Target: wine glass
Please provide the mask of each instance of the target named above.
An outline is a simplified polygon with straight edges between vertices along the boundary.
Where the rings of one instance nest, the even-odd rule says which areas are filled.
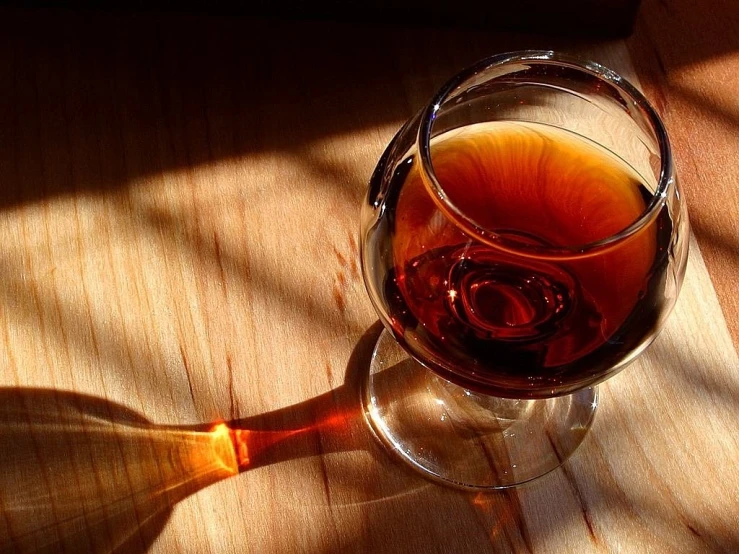
[[[656,338],[677,298],[686,266],[689,230],[686,209],[678,189],[668,137],[661,120],[641,93],[618,74],[600,65],[547,51],[526,51],[492,56],[457,74],[395,136],[376,166],[362,210],[361,259],[366,289],[386,329],[378,340],[363,391],[364,412],[373,431],[390,449],[428,477],[456,487],[491,490],[521,484],[557,468],[579,446],[592,423],[598,401],[597,384],[624,368]]]

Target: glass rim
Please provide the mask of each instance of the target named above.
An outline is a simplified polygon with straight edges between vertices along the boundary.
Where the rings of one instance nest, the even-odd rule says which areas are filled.
[[[499,54],[485,58],[457,73],[439,89],[421,113],[420,123],[416,140],[422,178],[437,205],[453,223],[475,238],[496,248],[518,255],[526,255],[542,259],[573,259],[582,258],[619,243],[634,235],[655,220],[666,201],[668,192],[674,185],[674,169],[671,149],[667,132],[661,119],[644,95],[633,85],[617,73],[599,63],[548,50],[525,50]],[[436,176],[431,158],[431,133],[434,122],[443,104],[456,89],[479,73],[497,67],[518,62],[538,62],[544,64],[550,62],[586,73],[610,84],[634,102],[647,118],[658,144],[660,157],[660,171],[657,184],[651,200],[639,217],[626,227],[618,232],[600,240],[579,245],[555,246],[542,246],[527,244],[506,238],[491,230],[480,227],[460,210],[448,199],[443,187]]]

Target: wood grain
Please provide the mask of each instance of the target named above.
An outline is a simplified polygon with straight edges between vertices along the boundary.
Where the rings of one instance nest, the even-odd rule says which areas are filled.
[[[526,487],[496,494],[467,494],[432,485],[395,462],[375,443],[362,418],[355,386],[377,334],[376,317],[365,294],[357,264],[358,210],[368,176],[393,133],[451,73],[486,54],[523,47],[555,47],[591,56],[636,80],[636,72],[623,42],[577,43],[553,38],[456,30],[391,28],[239,20],[109,16],[97,14],[7,13],[0,24],[0,173],[4,182],[0,195],[0,386],[33,437],[51,417],[61,440],[14,442],[0,431],[0,469],[10,448],[43,493],[0,497],[0,539],[6,550],[23,550],[14,515],[50,495],[49,513],[62,515],[61,493],[84,482],[120,482],[123,492],[157,486],[169,473],[161,463],[190,468],[152,445],[134,449],[129,427],[144,426],[150,444],[168,444],[172,425],[202,428],[215,421],[237,419],[254,428],[306,428],[310,431],[279,445],[250,470],[189,495],[172,495],[163,505],[136,500],[115,520],[101,492],[83,504],[79,529],[92,552],[177,552],[728,552],[739,550],[738,509],[739,361],[723,316],[728,284],[700,234],[712,224],[731,234],[731,223],[702,209],[698,194],[711,184],[683,172],[700,244],[694,243],[683,293],[664,333],[642,359],[603,386],[603,401],[592,434],[564,468]],[[83,415],[82,438],[99,419],[111,426],[116,448],[58,463],[67,453],[77,453],[67,413],[70,406]],[[676,129],[682,171],[707,151],[718,160],[731,146],[729,135],[713,135],[700,154],[685,148]],[[51,552],[63,543],[60,526],[44,530]],[[653,75],[636,58],[639,77],[650,93]],[[163,452],[156,470],[141,463]],[[707,125],[711,117],[698,110],[691,118]],[[100,497],[102,528],[92,525]],[[737,180],[723,172],[725,190]],[[679,121],[679,104],[666,117]]]

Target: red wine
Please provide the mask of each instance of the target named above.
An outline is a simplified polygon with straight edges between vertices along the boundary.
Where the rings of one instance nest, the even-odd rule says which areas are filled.
[[[659,217],[624,241],[578,254],[578,247],[606,239],[625,229],[642,215],[652,197],[640,176],[626,163],[607,150],[575,134],[544,125],[519,122],[494,122],[463,127],[436,138],[431,147],[434,171],[446,197],[443,203],[433,198],[412,155],[397,168],[392,186],[399,192],[387,200],[391,218],[391,268],[385,277],[384,292],[390,325],[400,342],[423,362],[457,384],[491,394],[515,397],[540,397],[566,393],[602,379],[654,335],[664,302],[663,285],[672,225],[665,207]],[[488,237],[470,233],[470,221]]]

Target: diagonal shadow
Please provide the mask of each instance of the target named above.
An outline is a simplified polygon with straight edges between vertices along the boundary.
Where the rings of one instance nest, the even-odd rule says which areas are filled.
[[[739,13],[733,0],[707,0],[701,3],[699,8],[690,0],[644,0],[637,17],[633,37],[627,40],[634,46],[632,53],[639,61],[639,67],[651,68],[653,73],[667,73],[678,68],[693,65],[739,51],[739,37],[735,31],[739,22]],[[642,66],[642,62],[648,62],[647,58],[656,54],[656,67],[652,63]]]
[[[405,121],[454,70],[495,52],[520,48],[581,48],[604,41],[452,28],[387,26],[325,21],[310,22],[169,16],[3,10],[0,27],[0,117],[0,171],[6,183],[0,190],[0,206],[11,206],[61,195],[104,192],[146,181],[146,177],[226,159],[271,152],[289,152],[300,157],[305,147],[321,139]]]

